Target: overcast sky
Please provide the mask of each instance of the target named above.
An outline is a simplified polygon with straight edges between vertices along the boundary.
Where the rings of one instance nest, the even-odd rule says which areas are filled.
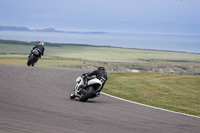
[[[0,25],[4,25],[6,26],[10,25],[15,26],[24,26],[32,28],[55,27],[56,29],[73,30],[89,30],[112,31],[118,31],[141,32],[152,32],[173,33],[196,34],[200,34],[200,0],[0,0]]]

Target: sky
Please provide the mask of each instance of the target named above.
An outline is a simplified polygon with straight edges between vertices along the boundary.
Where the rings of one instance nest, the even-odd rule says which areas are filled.
[[[133,32],[147,32],[170,33],[193,34],[200,34],[200,0],[0,0],[0,26],[22,26],[32,28],[38,28],[53,27],[57,29],[66,30],[75,30],[108,31]]]

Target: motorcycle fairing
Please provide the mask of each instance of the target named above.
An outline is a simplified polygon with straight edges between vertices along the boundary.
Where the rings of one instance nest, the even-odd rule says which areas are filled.
[[[77,83],[75,87],[75,95],[78,95],[78,92],[83,88],[79,87],[84,84],[83,78],[82,77],[78,77],[76,80],[76,84]]]
[[[96,87],[94,89],[97,91],[101,88],[102,84],[100,80],[96,78],[92,79],[88,81],[88,86],[92,86],[91,85]]]

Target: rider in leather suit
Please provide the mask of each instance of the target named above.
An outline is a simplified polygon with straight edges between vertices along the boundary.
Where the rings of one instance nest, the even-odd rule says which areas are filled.
[[[101,89],[97,92],[97,97],[100,93],[100,92],[105,84],[106,80],[107,82],[108,77],[107,76],[107,72],[106,72],[104,67],[98,67],[98,70],[94,70],[94,71],[86,75],[89,77],[93,76],[93,75],[97,76],[95,77],[100,80],[101,82],[102,80],[102,85]]]
[[[39,53],[37,60],[42,57],[40,56],[43,55],[44,55],[45,48],[44,47],[44,42],[40,42],[40,43],[32,48],[32,50],[37,49],[37,50]],[[29,56],[27,57],[30,57],[32,52],[31,52]],[[36,60],[36,62],[37,62],[37,61]]]

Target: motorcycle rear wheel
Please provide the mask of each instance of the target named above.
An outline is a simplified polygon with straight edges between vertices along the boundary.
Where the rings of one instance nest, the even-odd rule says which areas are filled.
[[[81,94],[80,98],[78,99],[82,102],[85,102],[95,94],[95,91],[93,87],[91,86],[87,89],[86,90],[85,94]]]

